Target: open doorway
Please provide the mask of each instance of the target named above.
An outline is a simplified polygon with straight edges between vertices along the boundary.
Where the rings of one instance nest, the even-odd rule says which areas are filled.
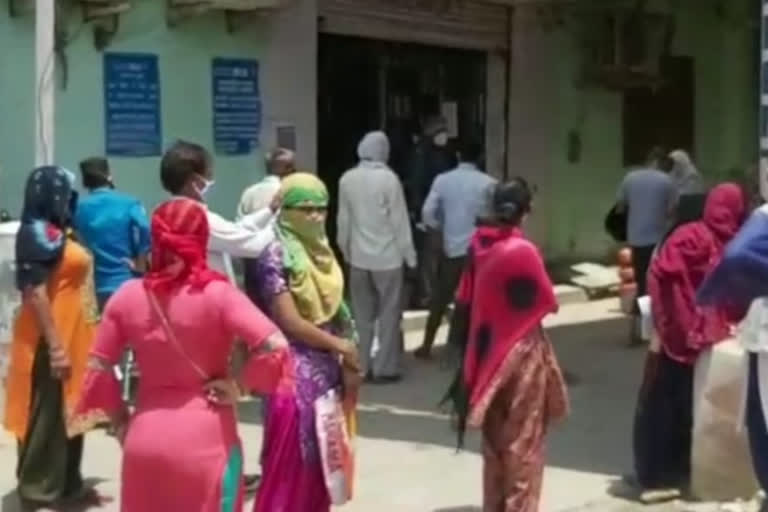
[[[651,147],[659,146],[669,149],[684,149],[693,155],[695,89],[694,60],[690,57],[666,57],[661,60],[662,85],[655,90],[650,87],[631,89],[624,93],[623,137],[624,161],[625,166],[644,164]]]
[[[356,150],[358,142],[367,131],[380,129],[386,131],[391,143],[390,165],[401,178],[405,178],[409,156],[427,118],[437,115],[446,115],[453,139],[469,139],[483,141],[485,136],[486,74],[486,53],[479,51],[456,49],[325,34],[319,37],[318,102],[318,175],[327,185],[331,194],[328,228],[330,239],[335,241],[338,181],[343,173],[357,162]]]

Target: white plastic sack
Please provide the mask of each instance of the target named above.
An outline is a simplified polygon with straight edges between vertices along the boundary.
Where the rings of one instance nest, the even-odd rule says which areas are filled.
[[[692,489],[694,496],[705,501],[730,501],[738,498],[750,499],[759,489],[753,471],[746,430],[739,428],[742,419],[742,401],[745,369],[744,362],[745,354],[737,340],[730,340],[719,344],[699,357],[696,365],[694,387],[694,423],[692,449]]]
[[[651,296],[646,295],[637,299],[637,302],[641,318],[641,338],[646,341],[650,341],[652,339],[654,328],[652,310],[652,305]]]
[[[351,500],[354,476],[354,450],[352,446],[351,434],[348,430],[344,411],[340,395],[333,389],[315,400],[314,406],[316,418],[316,427],[321,456],[324,477],[332,504],[338,506],[343,505]]]

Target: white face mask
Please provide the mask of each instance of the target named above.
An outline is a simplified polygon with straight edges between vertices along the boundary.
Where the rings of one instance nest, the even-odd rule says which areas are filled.
[[[194,185],[195,189],[199,195],[200,199],[204,201],[206,196],[214,186],[215,182],[214,180],[207,180],[201,177],[203,184],[202,186],[196,184]]]
[[[434,144],[439,147],[444,147],[447,145],[448,141],[448,134],[445,132],[441,132],[437,134],[436,134],[433,139]]]

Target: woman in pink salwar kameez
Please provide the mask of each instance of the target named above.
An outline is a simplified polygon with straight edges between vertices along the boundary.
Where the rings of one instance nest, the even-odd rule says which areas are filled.
[[[122,512],[241,512],[243,504],[242,452],[237,430],[233,396],[235,386],[228,378],[228,359],[235,339],[243,339],[254,356],[246,363],[241,380],[243,388],[265,392],[290,393],[291,365],[285,341],[271,322],[223,276],[208,269],[206,262],[208,227],[204,207],[188,199],[174,199],[161,205],[152,216],[152,269],[144,278],[127,282],[108,302],[92,353],[92,359],[78,413],[78,420],[84,424],[109,418],[115,426],[123,446],[121,505]],[[129,416],[120,396],[120,388],[112,369],[128,346],[134,351],[140,374],[136,410]]]

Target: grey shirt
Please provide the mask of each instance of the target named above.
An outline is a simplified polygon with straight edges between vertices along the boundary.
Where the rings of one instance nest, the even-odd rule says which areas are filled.
[[[669,175],[659,170],[645,168],[632,171],[627,174],[619,188],[617,196],[617,200],[628,208],[628,219],[627,234],[628,242],[631,246],[640,247],[655,245],[660,241],[668,225],[669,215],[676,198],[676,193],[673,181]]]

